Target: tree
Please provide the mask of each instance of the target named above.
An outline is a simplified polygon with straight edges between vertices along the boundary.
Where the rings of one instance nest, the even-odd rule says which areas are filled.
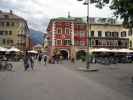
[[[96,1],[91,3],[96,3],[96,7],[97,7],[101,9],[107,4],[111,3],[110,8],[110,9],[114,10],[114,15],[117,17],[121,17],[119,18],[123,19],[123,23],[124,27],[129,28],[133,28],[133,0],[93,0],[91,1]]]

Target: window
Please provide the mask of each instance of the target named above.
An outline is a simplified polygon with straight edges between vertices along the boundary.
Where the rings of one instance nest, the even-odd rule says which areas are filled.
[[[121,46],[122,44],[122,43],[119,39],[118,41],[118,46]]]
[[[98,40],[95,40],[95,45],[98,46],[99,42],[98,44]]]
[[[62,33],[62,29],[61,28],[57,28],[57,32],[55,33],[60,34]]]
[[[70,34],[71,33],[69,28],[65,28],[65,32],[66,34]]]
[[[67,45],[67,40],[63,40],[63,45]]]
[[[57,40],[56,43],[56,45],[61,45],[61,40]]]
[[[128,36],[132,36],[132,29],[129,29],[128,34]]]
[[[3,38],[3,44],[7,43],[6,42],[5,38],[4,40]]]
[[[15,23],[13,22],[10,24],[13,26],[15,26]]]
[[[71,45],[72,45],[72,44],[71,40],[68,40],[68,44]]]
[[[6,22],[6,26],[9,26],[9,22]]]
[[[0,35],[3,35],[3,31],[0,31]]]
[[[91,37],[94,37],[94,31],[91,31]]]
[[[112,34],[112,37],[115,37],[115,32],[110,33]]]
[[[119,36],[119,32],[115,32],[115,33],[114,37],[118,37]]]
[[[118,32],[112,32],[112,37],[118,37]]]
[[[130,48],[132,48],[132,41],[130,41]]]
[[[8,35],[8,30],[7,32],[6,30],[4,35]]]
[[[98,37],[102,37],[102,31],[98,31]]]
[[[63,43],[63,45],[71,45],[71,40],[64,40]]]
[[[106,31],[105,33],[105,37],[111,37],[111,32],[110,31]]]
[[[126,37],[126,32],[124,31],[122,32],[121,33],[121,37]]]
[[[108,32],[105,32],[105,37],[109,36],[108,35]]]
[[[9,35],[12,35],[12,31],[9,31]]]

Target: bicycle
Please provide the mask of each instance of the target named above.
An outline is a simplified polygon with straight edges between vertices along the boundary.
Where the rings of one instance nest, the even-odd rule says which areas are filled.
[[[0,61],[0,70],[3,71],[12,71],[13,67],[14,66],[10,63],[6,61]]]

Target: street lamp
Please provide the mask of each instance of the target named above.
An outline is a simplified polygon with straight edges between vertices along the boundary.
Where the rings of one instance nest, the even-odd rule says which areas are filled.
[[[87,5],[87,21],[86,25],[87,35],[87,41],[88,39],[87,43],[87,47],[86,60],[86,69],[89,69],[90,67],[90,60],[88,55],[89,53],[89,39],[90,27],[89,14],[89,4],[90,0],[84,0],[86,1],[82,4]],[[79,1],[84,1],[82,0],[76,0]]]

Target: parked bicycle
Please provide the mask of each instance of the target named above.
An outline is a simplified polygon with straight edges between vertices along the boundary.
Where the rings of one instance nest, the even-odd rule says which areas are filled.
[[[12,71],[13,67],[13,65],[7,61],[0,61],[0,71]]]

